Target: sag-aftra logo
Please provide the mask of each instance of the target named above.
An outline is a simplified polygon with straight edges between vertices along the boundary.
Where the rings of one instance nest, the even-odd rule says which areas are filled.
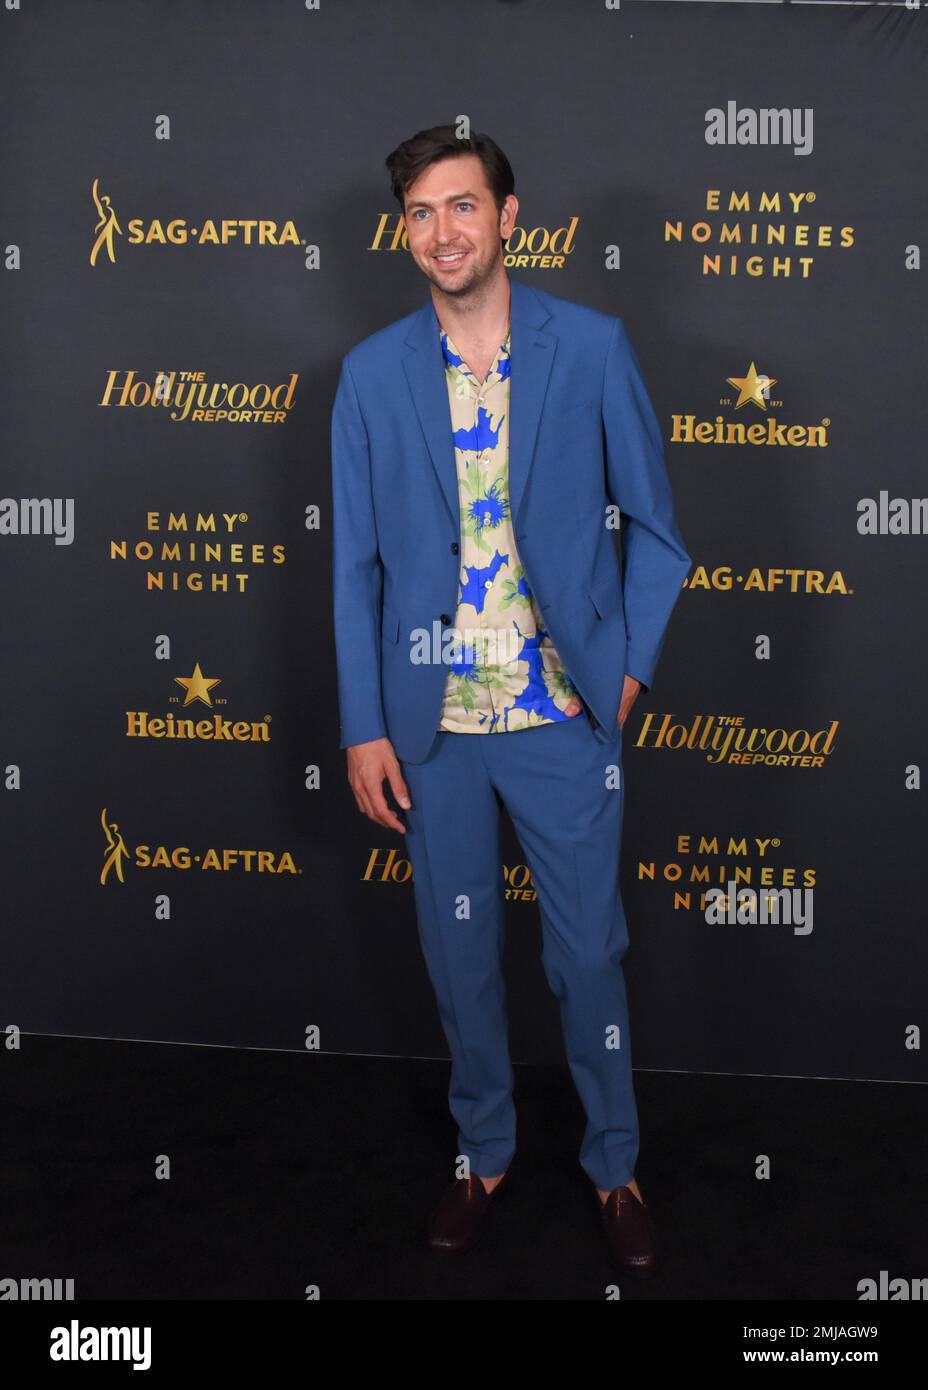
[[[291,852],[238,848],[207,848],[193,851],[189,846],[168,847],[164,845],[138,844],[132,849],[128,846],[119,822],[110,819],[105,806],[101,813],[101,823],[105,840],[104,862],[99,881],[103,885],[114,875],[119,882],[125,883],[125,867],[131,863],[135,868],[173,871],[201,870],[205,871],[257,873],[274,875],[287,874],[297,875],[303,872],[296,866]]]
[[[109,193],[101,192],[99,179],[93,179],[92,196],[97,216],[93,230],[94,238],[90,255],[90,266],[96,266],[103,253],[113,265],[117,258],[117,247],[124,245],[133,246],[191,247],[242,245],[249,247],[305,246],[305,240],[298,235],[293,221],[289,219],[279,222],[273,219],[206,218],[194,226],[184,217],[171,217],[166,223],[159,219],[128,218],[124,230]]]

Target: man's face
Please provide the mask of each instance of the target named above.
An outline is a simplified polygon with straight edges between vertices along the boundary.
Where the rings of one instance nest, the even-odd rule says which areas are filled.
[[[511,235],[519,205],[514,195],[508,195],[501,213],[497,208],[480,159],[474,153],[447,157],[429,166],[406,190],[404,213],[410,252],[420,269],[436,287],[452,297],[466,295],[486,282],[502,264],[502,241]]]

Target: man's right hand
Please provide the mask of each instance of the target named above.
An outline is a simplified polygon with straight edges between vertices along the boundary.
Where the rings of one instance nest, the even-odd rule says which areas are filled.
[[[348,778],[359,809],[379,825],[405,833],[407,827],[388,806],[383,789],[384,780],[388,781],[394,796],[401,807],[408,809],[411,805],[408,791],[400,769],[400,765],[390,740],[384,737],[351,746],[347,750]]]

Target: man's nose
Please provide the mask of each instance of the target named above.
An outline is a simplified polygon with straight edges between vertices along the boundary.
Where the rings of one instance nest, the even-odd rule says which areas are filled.
[[[436,241],[441,247],[453,242],[455,234],[451,214],[445,210],[440,210],[437,214],[436,231]]]

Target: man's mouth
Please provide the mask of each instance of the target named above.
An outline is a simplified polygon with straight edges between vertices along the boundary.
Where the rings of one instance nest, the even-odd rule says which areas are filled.
[[[453,267],[462,263],[468,252],[465,250],[461,251],[448,253],[440,253],[434,256],[434,258],[438,264],[444,267]]]

